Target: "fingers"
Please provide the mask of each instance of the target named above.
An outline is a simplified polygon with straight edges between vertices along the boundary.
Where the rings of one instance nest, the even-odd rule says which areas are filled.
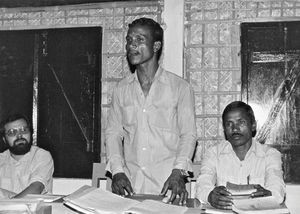
[[[167,180],[164,184],[164,185],[160,194],[161,195],[165,196],[169,188],[169,183]]]
[[[118,173],[114,175],[112,181],[112,192],[119,195],[124,196],[125,196],[125,191],[130,195],[134,194],[133,193],[133,190],[130,182],[128,178],[125,174],[126,173]]]
[[[208,195],[208,200],[211,205],[216,208],[220,209],[224,209],[228,210],[231,209],[232,205],[232,198],[230,194],[226,189],[225,187],[220,186],[215,188],[214,189],[214,190],[210,192],[209,197]]]
[[[131,185],[129,181],[125,186],[126,187],[124,187],[128,194],[131,195],[134,193]]]
[[[179,205],[181,205],[185,206],[187,202],[188,196],[188,192],[186,191],[180,194]]]

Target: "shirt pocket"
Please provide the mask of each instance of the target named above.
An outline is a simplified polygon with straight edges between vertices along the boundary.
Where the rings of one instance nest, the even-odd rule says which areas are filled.
[[[171,104],[173,103],[171,102],[167,102],[167,105],[153,105],[153,107],[151,109],[149,116],[149,124],[157,128],[163,129],[163,130],[171,132],[174,132],[177,126],[177,115],[176,106]]]
[[[137,108],[134,106],[124,106],[126,107],[122,107],[122,113],[123,117],[122,120],[124,121],[122,121],[124,126],[132,126],[136,124],[137,118]]]

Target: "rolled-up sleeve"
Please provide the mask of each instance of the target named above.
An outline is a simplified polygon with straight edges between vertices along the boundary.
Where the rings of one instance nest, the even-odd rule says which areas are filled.
[[[285,184],[283,178],[282,161],[280,152],[274,149],[267,151],[266,163],[265,186],[265,188],[271,191],[273,196],[277,199],[279,203],[283,202],[286,192]]]
[[[192,164],[191,159],[195,149],[196,139],[196,132],[195,115],[194,94],[192,89],[190,85],[185,85],[181,90],[179,95],[178,106],[178,118],[179,136],[180,140],[177,149],[176,158],[174,164],[174,168],[183,169],[188,171],[192,171]]]
[[[35,161],[34,159],[35,164],[32,164],[33,168],[31,173],[29,182],[30,184],[34,182],[40,182],[44,185],[44,189],[42,193],[52,193],[53,177],[54,167],[54,163],[51,154],[47,151],[41,151],[36,154]]]
[[[216,167],[217,157],[215,152],[211,149],[209,149],[205,154],[201,163],[201,166],[200,173],[197,179],[196,184],[196,198],[197,198],[203,203],[208,203],[208,196],[211,191],[215,188],[217,177]]]
[[[105,138],[107,158],[108,160],[106,170],[111,172],[113,175],[120,172],[124,172],[124,160],[122,154],[123,154],[122,141],[123,137],[122,132],[123,134],[122,120],[121,109],[119,101],[118,92],[118,88],[115,88],[113,92],[112,99],[112,104],[109,111],[107,127],[105,133]]]

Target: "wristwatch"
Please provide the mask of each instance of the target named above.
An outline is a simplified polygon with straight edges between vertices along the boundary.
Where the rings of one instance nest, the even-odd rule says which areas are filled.
[[[180,169],[180,171],[181,175],[186,177],[190,177],[190,175],[188,171],[183,169]]]

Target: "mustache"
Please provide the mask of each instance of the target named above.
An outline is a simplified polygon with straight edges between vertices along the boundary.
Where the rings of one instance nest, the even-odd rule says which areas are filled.
[[[20,141],[23,141],[25,144],[28,143],[27,139],[23,138],[19,138],[19,139],[14,140],[14,144],[15,144]]]

